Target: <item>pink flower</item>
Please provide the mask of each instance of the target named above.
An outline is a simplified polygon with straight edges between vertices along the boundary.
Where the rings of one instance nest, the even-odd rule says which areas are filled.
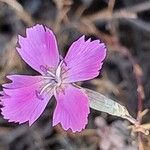
[[[58,125],[56,124],[61,123],[62,127],[66,130],[70,128],[73,132],[80,131],[85,128],[88,120],[89,108],[89,101],[87,96],[84,90],[75,85],[74,82],[88,80],[94,78],[98,75],[103,63],[106,53],[105,45],[98,40],[93,41],[91,42],[89,38],[86,42],[84,36],[81,37],[71,45],[67,54],[65,58],[61,60],[58,50],[57,43],[55,36],[51,30],[41,25],[34,25],[36,26],[26,29],[26,38],[19,36],[19,40],[20,48],[16,48],[18,52],[25,62],[41,74],[37,76],[15,75],[10,75],[6,77],[13,82],[3,85],[3,96],[1,97],[3,105],[2,112],[4,118],[9,120],[9,122],[14,122],[23,123],[29,121],[29,125],[31,125],[37,120],[44,110],[49,101],[54,94],[57,102],[53,117],[53,126]]]

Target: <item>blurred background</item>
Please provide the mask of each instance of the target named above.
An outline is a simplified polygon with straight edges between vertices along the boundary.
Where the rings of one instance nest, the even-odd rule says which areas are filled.
[[[56,34],[60,52],[64,56],[72,42],[82,35],[85,34],[87,38],[98,39],[106,43],[108,51],[106,60],[105,61],[100,76],[93,80],[80,83],[83,87],[95,90],[116,101],[125,106],[133,117],[139,119],[139,124],[146,124],[145,128],[150,130],[150,113],[147,111],[150,107],[150,0],[0,0],[0,85],[8,81],[5,78],[7,74],[27,74],[34,75],[37,73],[23,62],[19,55],[17,54],[15,49],[17,41],[17,34],[25,35],[25,29],[37,23],[46,25],[52,29]],[[20,125],[12,123],[9,123],[0,116],[0,150],[137,150],[139,146],[139,150],[150,150],[150,136],[138,133],[132,128],[127,127],[131,124],[127,121],[120,118],[108,115],[108,114],[92,110],[89,116],[89,122],[86,129],[79,133],[72,134],[74,133],[64,131],[60,126],[52,127],[52,117],[55,106],[55,101],[52,100],[40,118],[29,128],[27,123]]]

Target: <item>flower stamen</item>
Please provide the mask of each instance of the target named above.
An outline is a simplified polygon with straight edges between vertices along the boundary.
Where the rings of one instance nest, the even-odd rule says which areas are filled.
[[[51,86],[55,83],[49,83],[45,85],[41,90],[39,94],[40,95],[42,95],[45,90],[50,87],[53,87]]]
[[[56,77],[55,74],[54,75],[51,71],[47,70],[47,73],[54,78]]]
[[[55,73],[52,72],[45,67],[44,66],[40,67],[42,68],[43,71],[44,69],[45,75],[44,74],[43,79],[48,80],[49,80],[49,82],[44,84],[44,85],[39,92],[36,93],[39,98],[42,99],[43,99],[42,96],[45,91],[47,92],[49,89],[55,89],[54,92],[56,89],[56,88],[60,87],[62,83],[61,74],[62,76],[62,66],[64,62],[64,60],[61,60],[61,61],[58,66]]]

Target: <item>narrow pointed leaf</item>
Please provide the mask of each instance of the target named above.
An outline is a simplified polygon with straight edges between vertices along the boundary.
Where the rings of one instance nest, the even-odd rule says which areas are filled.
[[[88,95],[90,102],[90,107],[93,109],[100,111],[105,112],[112,115],[124,118],[128,120],[132,123],[135,124],[137,121],[131,116],[126,108],[120,104],[113,100],[112,100],[97,92],[86,88],[87,89],[85,89]]]

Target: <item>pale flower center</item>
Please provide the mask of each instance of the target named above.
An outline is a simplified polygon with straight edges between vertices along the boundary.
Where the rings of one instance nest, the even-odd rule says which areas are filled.
[[[54,74],[52,71],[51,71],[47,69],[42,66],[43,67],[45,71],[45,75],[43,75],[43,77],[46,82],[45,81],[44,85],[38,93],[37,91],[37,95],[40,99],[44,99],[41,97],[42,95],[45,91],[48,92],[61,86],[62,82],[61,71],[62,73],[62,66],[64,62],[63,60],[62,60],[56,70]]]

